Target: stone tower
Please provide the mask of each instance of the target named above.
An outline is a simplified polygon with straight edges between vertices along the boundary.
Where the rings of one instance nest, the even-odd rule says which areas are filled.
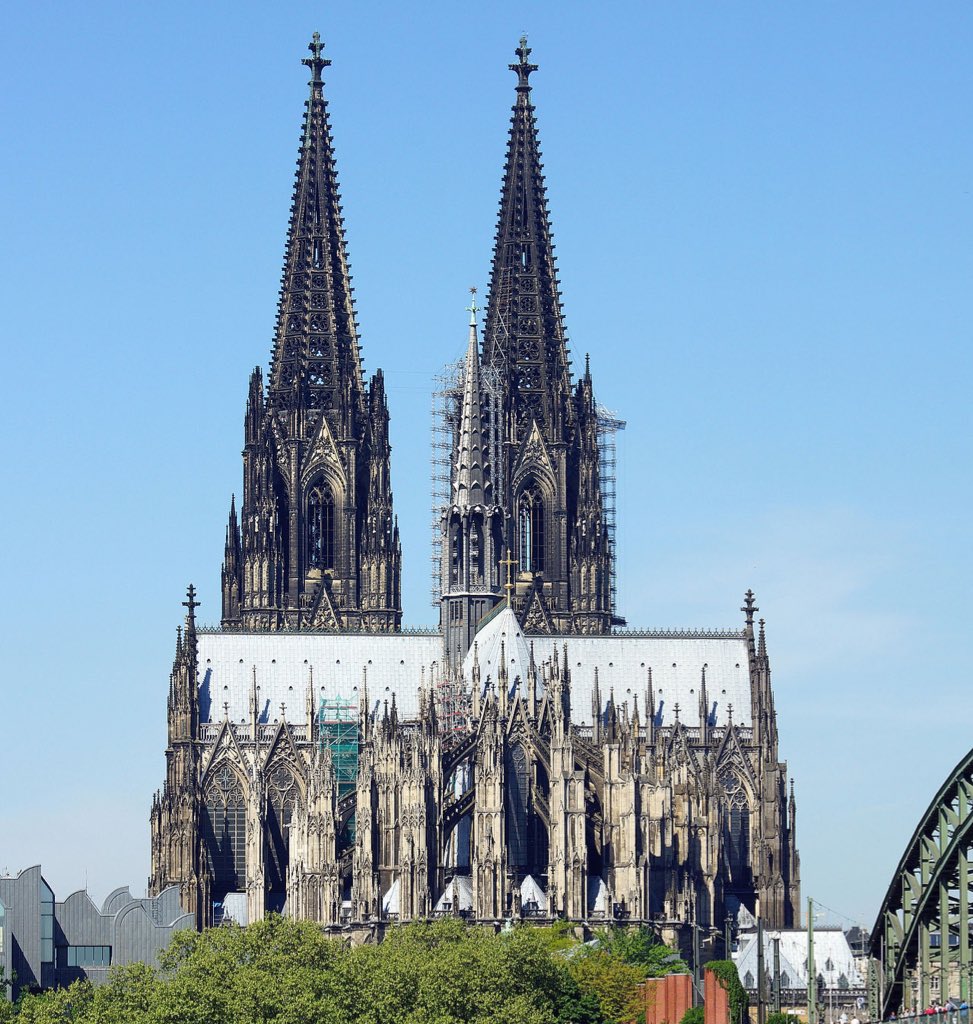
[[[506,158],[486,317],[483,364],[496,369],[503,382],[503,406],[501,414],[502,466],[493,468],[498,492],[493,499],[503,509],[505,555],[516,562],[515,606],[526,630],[536,633],[606,633],[612,624],[610,543],[604,515],[599,474],[598,422],[588,366],[580,384],[572,382],[529,76],[538,68],[529,62],[530,50],[521,38],[517,63],[509,65],[518,77]]]
[[[321,56],[323,47],[316,34],[304,63],[311,71],[285,255],[269,381],[265,384],[259,367],[252,372],[245,419],[244,480],[240,523],[231,500],[222,578],[224,626],[260,631],[304,628],[382,632],[400,629],[400,538],[393,513],[389,465],[388,413],[381,370],[364,385],[332,140],[321,74],[330,61]]]

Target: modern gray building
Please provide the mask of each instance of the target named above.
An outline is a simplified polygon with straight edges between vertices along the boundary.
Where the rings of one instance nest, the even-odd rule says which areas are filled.
[[[166,947],[177,930],[194,927],[194,919],[180,908],[178,890],[172,886],[153,898],[135,899],[126,886],[113,891],[99,909],[85,890],[79,890],[58,903],[38,864],[12,877],[0,877],[0,977],[13,981],[5,989],[5,998],[16,999],[21,991],[63,986],[84,977],[98,985],[106,980],[109,966],[137,962],[157,965],[159,952]]]

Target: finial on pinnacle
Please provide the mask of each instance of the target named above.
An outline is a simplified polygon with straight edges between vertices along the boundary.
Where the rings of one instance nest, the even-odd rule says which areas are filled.
[[[749,627],[752,627],[755,612],[760,610],[755,603],[755,596],[751,588],[745,593],[744,604],[740,610],[744,612],[746,617],[746,622]]]
[[[470,326],[475,326],[476,320],[476,314],[478,310],[476,303],[477,288],[472,285],[469,289],[471,296],[471,306],[466,308],[471,313],[470,322]]]
[[[518,74],[518,91],[530,91],[529,75],[538,69],[537,64],[531,64],[528,60],[531,50],[527,45],[527,37],[525,33],[520,38],[518,47],[515,51],[519,59],[519,63],[509,65],[509,69]]]
[[[187,589],[187,601],[181,603],[187,608],[187,624],[195,625],[195,610],[200,604],[195,600],[196,592],[194,585],[190,583]]]
[[[312,40],[308,45],[308,49],[314,55],[310,58],[306,58],[302,59],[302,64],[310,68],[312,72],[312,79],[309,84],[314,85],[322,83],[321,75],[322,69],[332,64],[331,59],[323,58],[321,54],[324,48],[324,44],[320,42],[320,33],[314,32],[312,36]]]

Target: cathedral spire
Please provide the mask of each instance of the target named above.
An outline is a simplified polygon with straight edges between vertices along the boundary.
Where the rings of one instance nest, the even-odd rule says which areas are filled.
[[[240,532],[238,523],[235,498],[232,494],[227,526],[222,574],[222,595],[223,599],[222,612],[223,621],[228,624],[238,624],[240,615],[240,603],[242,588],[242,575],[243,565]]]
[[[516,51],[518,62],[509,66],[517,75],[516,100],[513,109],[502,188],[485,329],[484,363],[501,368],[507,380],[508,414],[515,417],[520,435],[524,437],[535,419],[549,438],[561,433],[570,385],[566,336],[564,331],[538,135],[531,98],[530,74],[538,68],[529,62],[530,51],[523,37]]]
[[[479,358],[476,319],[476,288],[471,288],[472,301],[469,308],[470,318],[458,443],[455,463],[453,493],[453,504],[462,510],[491,503],[491,487],[489,473],[487,444],[482,417]]]
[[[276,409],[315,411],[328,408],[343,411],[349,399],[361,408],[364,393],[337,175],[326,100],[323,91],[322,70],[332,62],[322,56],[323,45],[317,32],[308,47],[312,56],[301,61],[311,70],[310,93],[306,105],[287,241],[269,386],[269,404]]]

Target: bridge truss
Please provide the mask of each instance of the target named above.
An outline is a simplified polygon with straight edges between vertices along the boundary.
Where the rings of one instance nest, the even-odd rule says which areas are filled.
[[[921,1010],[934,1002],[945,1002],[950,995],[969,1001],[973,992],[973,967],[971,963],[971,858],[973,854],[973,749],[950,774],[923,815],[897,867],[871,933],[871,1020],[888,1020],[892,1012]]]

